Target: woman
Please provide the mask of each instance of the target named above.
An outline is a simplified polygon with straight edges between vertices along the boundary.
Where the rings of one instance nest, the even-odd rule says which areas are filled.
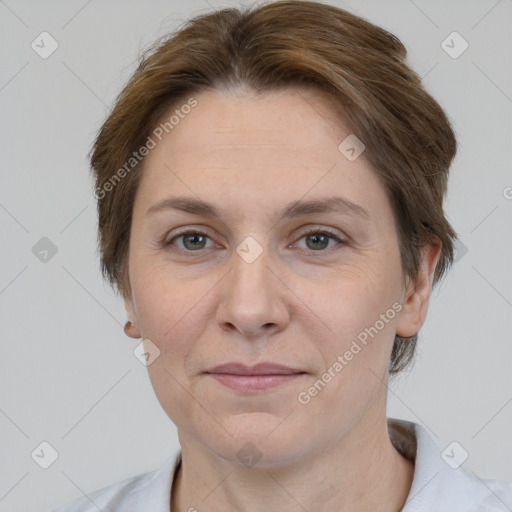
[[[96,139],[91,157],[98,203],[101,262],[104,275],[123,296],[128,317],[125,334],[143,341],[143,355],[156,396],[177,428],[181,448],[159,470],[111,485],[61,508],[57,512],[112,510],[166,512],[238,510],[436,511],[505,510],[512,509],[512,484],[475,478],[461,468],[456,448],[443,457],[421,425],[386,418],[386,382],[412,362],[417,334],[425,320],[432,289],[452,263],[455,233],[442,211],[449,168],[456,151],[456,139],[446,115],[405,62],[406,50],[394,35],[346,11],[322,3],[285,0],[241,10],[226,9],[198,17],[149,52],[122,92]]]

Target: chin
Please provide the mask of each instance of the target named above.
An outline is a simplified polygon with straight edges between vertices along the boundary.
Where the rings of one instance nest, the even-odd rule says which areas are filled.
[[[301,436],[299,432],[291,431],[292,423],[267,413],[254,412],[250,413],[241,413],[230,417],[229,421],[220,422],[226,430],[219,427],[223,433],[222,438],[208,439],[203,441],[206,446],[219,457],[236,464],[242,464],[248,467],[270,468],[293,463],[306,449],[304,442],[307,437],[307,431]]]

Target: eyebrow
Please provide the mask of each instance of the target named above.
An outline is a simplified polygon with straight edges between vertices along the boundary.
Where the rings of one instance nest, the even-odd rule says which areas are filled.
[[[324,199],[304,200],[299,200],[292,202],[287,205],[278,213],[277,218],[278,222],[286,218],[292,218],[307,215],[327,213],[339,213],[357,216],[363,218],[368,218],[369,214],[363,207],[341,196],[333,196]],[[152,206],[147,210],[146,215],[170,209],[173,209],[200,216],[222,218],[222,213],[212,204],[196,198],[188,197],[169,197],[159,202]]]

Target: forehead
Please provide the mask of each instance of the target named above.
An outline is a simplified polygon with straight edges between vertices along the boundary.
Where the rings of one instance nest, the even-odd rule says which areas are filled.
[[[340,194],[364,207],[377,207],[380,201],[385,200],[382,187],[362,155],[352,162],[340,151],[339,146],[350,134],[328,98],[320,93],[309,90],[289,89],[262,95],[209,90],[193,96],[197,103],[193,109],[183,109],[179,122],[165,133],[146,157],[142,178],[137,195],[138,201],[147,208],[171,195],[195,195],[210,202],[229,203],[241,215],[257,214],[256,205],[273,203],[281,207],[292,201]],[[163,119],[163,123],[183,105],[187,104],[188,97],[182,103],[178,102]]]
[[[264,152],[277,155],[281,153],[296,154],[298,158],[308,157],[308,161],[323,160],[330,156],[336,155],[339,138],[350,134],[340,120],[336,118],[330,100],[319,92],[306,89],[286,89],[263,94],[257,94],[253,92],[238,93],[215,90],[206,90],[195,96],[198,105],[172,130],[172,136],[167,139],[169,149],[178,147],[183,150],[194,149],[193,154],[181,155],[200,158],[207,155],[211,161],[217,155],[223,160],[223,153],[228,152],[236,157],[237,152],[243,157],[249,153]],[[180,108],[180,102],[173,109]],[[230,164],[222,160],[223,165]]]

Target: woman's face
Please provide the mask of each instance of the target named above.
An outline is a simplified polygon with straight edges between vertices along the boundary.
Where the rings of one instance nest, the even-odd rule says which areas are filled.
[[[344,141],[349,135],[325,98],[309,91],[288,90],[261,97],[208,90],[195,96],[198,104],[174,126],[148,154],[134,205],[129,252],[129,273],[132,295],[125,300],[129,316],[152,353],[156,345],[160,353],[148,367],[151,382],[161,405],[178,428],[181,443],[192,443],[233,462],[252,449],[262,464],[288,463],[332,446],[362,420],[369,425],[384,419],[387,372],[395,333],[413,334],[412,320],[400,310],[408,295],[403,286],[399,247],[391,209],[383,187],[363,156],[354,159],[361,147]],[[233,377],[234,389],[207,371],[221,364],[240,363],[250,366],[264,362],[284,365],[302,373],[274,378],[279,384],[268,387],[271,378]],[[152,207],[171,199],[210,204],[216,216],[202,208]],[[267,389],[244,389],[243,384],[254,385],[257,381]]]

